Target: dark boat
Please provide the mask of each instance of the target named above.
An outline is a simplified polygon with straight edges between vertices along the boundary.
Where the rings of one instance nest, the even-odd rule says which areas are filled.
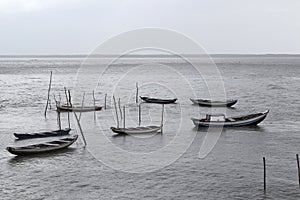
[[[191,101],[195,104],[197,104],[201,106],[207,106],[212,107],[210,106],[223,107],[230,107],[237,103],[238,100],[237,99],[222,101],[214,101],[206,99],[194,99],[190,98]]]
[[[203,119],[191,118],[195,126],[200,127],[222,126],[227,127],[247,126],[252,125],[256,125],[263,121],[266,117],[269,112],[269,110],[267,110],[264,112],[253,114],[237,117],[230,117],[226,118],[223,114],[208,114],[207,113],[206,118]]]
[[[34,133],[14,133],[14,135],[17,139],[21,140],[22,139],[26,139],[39,138],[50,137],[61,136],[68,135],[71,130],[71,129],[67,128],[69,129],[60,130],[50,131]]]
[[[38,144],[31,145],[19,147],[9,147],[5,148],[11,153],[17,155],[29,155],[43,153],[60,150],[66,148],[71,145],[77,140],[78,136],[79,135],[76,135],[72,136],[60,139]]]
[[[89,106],[85,107],[77,106],[79,107],[64,105],[58,105],[57,107],[57,111],[62,112],[88,112],[95,111],[99,111],[103,108],[100,106]]]
[[[141,99],[146,102],[149,103],[165,104],[169,104],[174,103],[177,101],[177,98],[173,99],[163,99],[153,98],[142,96],[140,96]]]

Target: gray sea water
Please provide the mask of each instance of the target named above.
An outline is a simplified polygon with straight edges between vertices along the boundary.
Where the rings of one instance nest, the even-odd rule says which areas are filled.
[[[115,126],[114,111],[111,96],[107,97],[107,109],[94,113],[84,113],[81,117],[81,125],[88,144],[85,149],[81,138],[67,150],[41,155],[22,157],[12,155],[4,149],[8,146],[15,146],[48,140],[15,141],[12,132],[32,132],[57,129],[56,114],[54,107],[53,94],[64,102],[64,86],[72,90],[75,83],[83,83],[78,80],[78,72],[83,69],[81,65],[84,59],[80,57],[0,57],[0,64],[0,178],[0,199],[7,199],[295,199],[300,198],[296,159],[295,155],[300,152],[300,126],[299,117],[300,105],[299,100],[300,56],[243,56],[239,55],[229,56],[212,56],[222,76],[227,97],[240,99],[233,109],[226,109],[226,115],[232,116],[258,112],[270,109],[268,117],[256,127],[234,128],[225,128],[213,150],[203,159],[198,158],[199,149],[208,131],[195,129],[190,117],[204,116],[206,112],[211,112],[210,108],[198,108],[188,98],[193,96],[188,89],[181,88],[176,74],[164,67],[157,67],[157,63],[165,66],[169,66],[187,75],[192,84],[199,86],[196,95],[207,99],[209,95],[203,79],[191,71],[183,61],[170,57],[138,57],[124,58],[107,70],[103,82],[99,82],[95,95],[97,105],[104,105],[104,95],[114,89],[112,83],[116,77],[120,78],[131,66],[144,66],[142,71],[136,74],[133,68],[127,81],[126,77],[116,90],[116,98],[120,97],[122,102],[127,108],[127,124],[134,126],[137,119],[137,108],[134,103],[135,87],[135,80],[151,80],[153,72],[163,82],[159,85],[144,85],[140,82],[139,95],[177,97],[179,103],[165,106],[165,124],[163,134],[159,134],[141,137],[131,136],[114,137],[109,127]],[[162,163],[176,152],[179,157],[161,168],[145,160],[145,169],[157,169],[151,172],[139,173],[130,173],[143,171],[133,163],[131,169],[122,169],[123,164],[128,161],[115,149],[109,149],[102,136],[119,149],[130,152],[146,154],[161,149],[169,144],[175,137],[179,126],[183,127],[180,133],[186,135],[192,142],[181,155],[175,147],[165,155],[156,155],[155,159]],[[142,104],[142,124],[160,124],[161,106]],[[53,71],[53,82],[51,92],[51,99],[52,110],[48,111],[46,119],[44,114],[50,71]],[[85,93],[84,105],[93,105],[92,89],[78,84]],[[262,157],[266,157],[267,165],[267,192],[263,192],[263,176]],[[180,95],[164,88],[164,84],[176,85],[181,91]],[[120,169],[113,168],[109,163],[103,161],[103,155],[108,162],[110,157]],[[71,120],[72,134],[78,134],[72,115]],[[63,127],[67,126],[67,114],[61,114]],[[81,104],[82,93],[74,97],[74,102]],[[188,120],[181,124],[178,116]],[[193,57],[195,62],[201,63],[202,59]],[[181,143],[189,143],[186,141],[177,142],[178,149]],[[124,102],[126,98],[132,100]]]

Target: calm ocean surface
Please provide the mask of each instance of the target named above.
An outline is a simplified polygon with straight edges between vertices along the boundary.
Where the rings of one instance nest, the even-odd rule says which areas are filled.
[[[114,113],[111,102],[111,96],[108,97],[108,109],[98,112],[94,120],[94,112],[82,114],[81,124],[88,144],[85,149],[81,138],[68,149],[61,152],[35,156],[20,157],[9,154],[5,149],[8,145],[15,146],[48,140],[42,139],[31,141],[15,141],[12,132],[29,132],[58,129],[55,110],[49,110],[46,120],[44,114],[50,71],[53,71],[53,81],[51,97],[54,93],[57,99],[65,100],[63,87],[73,90],[83,58],[73,57],[0,57],[0,64],[0,191],[0,199],[295,199],[300,198],[300,191],[298,183],[296,159],[295,155],[300,152],[300,104],[299,100],[300,82],[300,56],[219,56],[213,57],[223,79],[227,97],[240,99],[233,109],[226,109],[226,115],[232,116],[258,112],[270,109],[268,117],[256,127],[238,128],[228,128],[224,129],[215,147],[205,159],[198,159],[200,147],[206,134],[206,130],[196,130],[190,118],[200,116],[211,111],[210,108],[199,108],[191,103],[188,98],[195,97],[182,87],[180,95],[175,95],[170,91],[163,89],[164,83],[174,85],[182,83],[167,68],[152,67],[153,63],[171,67],[187,75],[192,83],[200,86],[196,93],[200,97],[209,98],[207,89],[202,79],[190,71],[181,60],[169,57],[123,58],[106,71],[104,84],[100,82],[95,93],[97,105],[104,105],[104,95],[112,89],[111,81],[120,76],[131,66],[144,66],[140,73],[131,70],[130,79],[134,83],[124,80],[116,97],[133,100],[126,104],[128,111],[128,126],[137,120],[137,108],[134,104],[135,87],[134,82],[136,78],[141,86],[139,95],[178,97],[178,104],[165,106],[165,125],[163,134],[152,135],[139,138],[131,136],[114,137],[109,127],[116,125],[112,117]],[[125,159],[112,149],[107,148],[105,152],[101,151],[107,145],[100,139],[103,135],[113,144],[124,151],[149,153],[165,147],[174,137],[179,126],[184,127],[182,134],[194,136],[192,142],[178,159],[164,167],[148,173],[132,173],[123,171],[140,171],[134,167],[130,170],[112,169],[109,164],[101,161],[100,157],[104,155],[110,156],[120,161],[120,167]],[[161,106],[142,104],[142,123],[160,124]],[[144,85],[140,81],[155,75],[163,80],[160,86]],[[262,156],[267,158],[267,193],[263,193],[263,179]],[[93,105],[92,89],[81,85],[76,85],[85,91],[85,105]],[[72,135],[77,133],[72,115],[71,119]],[[74,102],[81,104],[82,93],[74,97]],[[63,127],[67,126],[67,114],[62,114]],[[178,116],[189,120],[181,125]],[[201,63],[201,59],[191,58],[196,62]],[[157,159],[163,161],[164,157],[157,156]],[[180,115],[179,109],[187,111]],[[54,108],[54,102],[52,97],[52,108]],[[148,162],[149,168],[154,167]]]

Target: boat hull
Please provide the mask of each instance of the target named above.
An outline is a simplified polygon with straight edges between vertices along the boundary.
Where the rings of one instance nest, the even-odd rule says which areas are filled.
[[[253,126],[258,124],[263,121],[266,117],[269,111],[267,111],[263,113],[262,112],[260,116],[255,117],[245,120],[238,121],[224,122],[205,122],[199,119],[192,118],[192,120],[195,126],[202,127],[231,127],[248,126]]]
[[[140,96],[140,98],[144,101],[148,103],[164,104],[171,104],[176,102],[177,101],[176,97],[175,99],[159,99],[147,97]]]
[[[67,129],[63,130],[59,130],[46,132],[32,133],[23,133],[25,134],[19,133],[14,133],[14,135],[17,139],[21,140],[26,139],[39,138],[50,137],[54,137],[68,135],[71,130],[72,129]]]
[[[161,130],[161,126],[147,126],[143,127],[127,128],[121,128],[111,127],[111,130],[116,133],[121,134],[143,134],[157,132],[160,130]]]
[[[237,99],[233,100],[221,101],[214,101],[199,99],[191,99],[193,98],[189,99],[195,104],[200,105],[198,106],[214,107],[230,107],[236,104],[238,100]]]
[[[98,111],[102,110],[102,107],[98,106],[84,107],[78,107],[62,106],[57,106],[57,111],[62,112],[85,112]]]
[[[39,154],[51,152],[61,150],[66,148],[73,144],[77,139],[78,137],[78,135],[74,135],[73,137],[69,137],[58,140],[54,140],[49,142],[38,144],[20,147],[7,147],[6,150],[12,154],[13,154],[21,156],[28,155]]]

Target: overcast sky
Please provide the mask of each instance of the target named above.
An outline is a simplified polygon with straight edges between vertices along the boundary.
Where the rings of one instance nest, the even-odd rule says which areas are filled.
[[[0,0],[0,54],[87,54],[94,50],[100,43],[122,32],[144,27],[157,27],[175,30],[193,39],[203,46],[208,53],[300,53],[300,0],[294,0],[105,0]]]

